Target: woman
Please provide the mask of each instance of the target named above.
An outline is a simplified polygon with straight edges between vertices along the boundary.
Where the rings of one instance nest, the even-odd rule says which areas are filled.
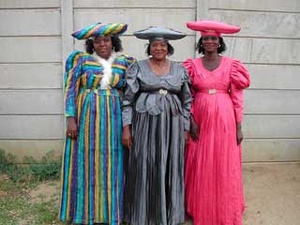
[[[223,33],[229,34],[238,32],[241,28],[214,21],[199,21],[186,23],[188,28],[201,32],[201,37],[197,45],[198,52],[204,55],[199,58],[186,60],[184,64],[190,76],[193,99],[191,113],[191,134],[192,140],[189,144],[186,154],[185,185],[186,189],[186,206],[188,214],[192,216],[195,225],[242,225],[242,213],[244,209],[244,202],[242,186],[241,147],[240,145],[243,138],[241,127],[243,112],[243,89],[250,85],[250,79],[248,71],[240,61],[220,55],[225,51],[225,44],[221,35]]]
[[[65,221],[77,224],[119,224],[122,219],[123,203],[123,151],[121,141],[122,127],[120,95],[125,84],[125,71],[134,59],[121,53],[122,47],[119,36],[126,31],[128,25],[115,23],[105,24],[98,23],[77,31],[72,34],[77,40],[86,39],[86,53],[75,51],[69,56],[66,62],[66,71],[64,79],[65,91],[65,114],[67,118],[67,128],[62,173],[62,191],[60,217],[61,221]]]
[[[191,97],[189,88],[188,75],[185,69],[180,65],[167,59],[167,56],[173,54],[174,50],[168,40],[182,39],[185,35],[179,32],[159,27],[151,27],[145,30],[135,32],[134,35],[138,38],[149,40],[147,52],[150,58],[136,62],[130,67],[127,73],[127,87],[124,94],[122,107],[123,127],[122,143],[129,149],[129,159],[128,174],[125,186],[125,221],[132,225],[176,225],[184,222],[184,147],[188,137],[189,125],[189,116]]]

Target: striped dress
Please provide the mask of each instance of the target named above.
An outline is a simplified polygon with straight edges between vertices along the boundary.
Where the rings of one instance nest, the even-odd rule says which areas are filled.
[[[104,68],[96,58],[89,54],[75,51],[68,58],[66,62],[66,72],[64,77],[65,99],[65,113],[66,117],[76,117],[78,129],[78,135],[77,139],[71,139],[66,137],[62,169],[62,186],[60,216],[60,221],[81,224],[105,223],[114,224],[118,224],[122,220],[123,208],[123,151],[121,143],[122,122],[120,104],[120,93],[125,84],[125,71],[130,64],[134,61],[133,58],[123,55],[116,56],[111,65],[111,76],[109,80],[109,88],[104,89],[100,87],[104,72]]]

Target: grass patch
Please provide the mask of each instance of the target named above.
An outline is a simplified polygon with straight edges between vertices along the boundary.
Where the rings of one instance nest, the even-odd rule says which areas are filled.
[[[4,153],[4,151],[0,150],[0,216],[1,220],[0,224],[11,225],[55,225],[60,224],[58,220],[60,185],[59,178],[61,165],[61,161],[55,161],[50,152],[41,161],[37,162],[31,158],[24,159],[24,164],[16,164],[14,156]]]

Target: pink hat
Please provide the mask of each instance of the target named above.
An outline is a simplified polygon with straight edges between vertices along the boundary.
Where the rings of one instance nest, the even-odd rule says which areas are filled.
[[[186,23],[186,26],[191,29],[196,31],[200,31],[201,32],[201,36],[221,36],[222,32],[224,34],[231,34],[239,32],[241,28],[238,26],[234,26],[226,24],[221,22],[209,20],[204,20],[200,21],[190,21]]]

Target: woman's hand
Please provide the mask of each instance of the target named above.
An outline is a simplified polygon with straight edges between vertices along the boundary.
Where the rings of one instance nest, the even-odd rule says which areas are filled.
[[[237,126],[236,133],[237,145],[240,145],[243,139],[243,135],[241,125],[241,123],[238,123]]]
[[[192,115],[191,119],[190,132],[191,137],[194,141],[198,141],[200,132],[200,130],[198,125],[195,121]]]
[[[186,131],[184,131],[184,143],[186,146],[189,142],[190,138],[190,132]]]
[[[130,129],[130,125],[127,125],[123,127],[122,138],[122,145],[127,148],[130,149],[131,149],[132,143],[132,138]]]
[[[67,129],[66,133],[67,137],[74,139],[76,139],[78,134],[77,127],[77,125],[75,117],[68,117],[67,120]]]

